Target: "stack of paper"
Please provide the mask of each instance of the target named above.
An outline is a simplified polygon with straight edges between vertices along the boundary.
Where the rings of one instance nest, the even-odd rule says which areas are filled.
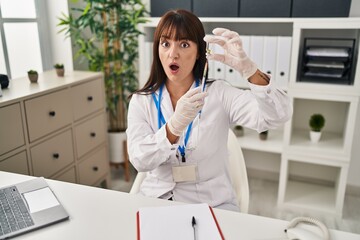
[[[167,239],[178,240],[190,239],[199,240],[220,240],[224,238],[211,208],[206,204],[189,204],[187,205],[182,205],[159,207],[154,207],[140,208],[137,216],[138,236],[138,240],[162,240],[160,239],[169,240]],[[192,221],[193,216],[196,220],[195,228],[193,228]]]
[[[349,57],[349,54],[346,48],[329,48],[331,47],[325,48],[320,48],[312,47],[308,49],[307,49],[306,53],[308,56],[327,57]]]

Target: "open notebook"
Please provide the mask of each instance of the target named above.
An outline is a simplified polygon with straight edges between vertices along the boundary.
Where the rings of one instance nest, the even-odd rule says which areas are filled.
[[[2,188],[0,188],[0,239],[4,239],[9,238],[43,227],[68,219],[69,216],[48,185],[44,178],[40,177],[35,179],[23,182]]]
[[[188,204],[186,205],[167,206],[159,207],[148,207],[140,208],[137,214],[138,240],[153,240],[155,239],[160,240],[164,239],[181,240],[187,239],[206,240],[220,240],[224,239],[222,232],[211,207],[206,204]],[[196,220],[196,224],[193,228],[192,220],[193,216]]]

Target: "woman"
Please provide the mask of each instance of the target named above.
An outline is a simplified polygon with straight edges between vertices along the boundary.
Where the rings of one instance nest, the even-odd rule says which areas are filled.
[[[147,176],[141,186],[140,193],[146,196],[192,203],[204,202],[214,207],[238,211],[238,207],[227,169],[228,152],[227,148],[228,130],[231,124],[238,124],[261,132],[279,126],[290,118],[292,111],[289,99],[284,92],[276,88],[268,76],[257,69],[256,64],[251,61],[242,49],[241,41],[237,33],[224,29],[214,29],[214,36],[206,36],[202,24],[196,16],[185,10],[174,10],[166,13],[161,19],[154,34],[153,62],[149,79],[143,88],[134,93],[129,104],[127,137],[130,160],[139,172],[147,172]],[[204,38],[207,42],[221,45],[225,51],[225,55],[209,54],[208,59],[217,60],[229,65],[240,72],[249,82],[250,90],[242,90],[234,88],[221,81],[208,82],[204,92],[200,86],[206,60],[206,45]]]

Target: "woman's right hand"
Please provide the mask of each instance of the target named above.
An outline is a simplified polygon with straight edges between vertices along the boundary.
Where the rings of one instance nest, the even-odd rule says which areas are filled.
[[[187,127],[195,118],[204,105],[204,99],[207,95],[207,92],[201,92],[201,86],[190,90],[181,97],[177,102],[174,114],[168,121],[167,125],[172,134],[176,136],[180,136]]]

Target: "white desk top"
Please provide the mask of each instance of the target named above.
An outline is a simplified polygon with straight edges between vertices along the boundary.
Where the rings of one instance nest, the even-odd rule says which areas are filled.
[[[47,182],[70,215],[70,220],[63,222],[19,236],[15,239],[34,239],[38,240],[71,239],[80,239],[93,240],[104,239],[108,240],[113,239],[124,239],[126,240],[137,239],[136,230],[136,213],[140,207],[172,205],[180,203],[164,200],[148,198],[121,192],[74,184],[51,180],[47,180]],[[215,214],[226,240],[252,239],[261,240],[275,240],[287,239],[283,231],[288,221],[286,221],[218,209],[214,209]],[[13,184],[33,178],[34,177],[9,173],[0,171],[0,187],[2,187]],[[331,240],[360,240],[360,235],[338,231],[330,230]]]

